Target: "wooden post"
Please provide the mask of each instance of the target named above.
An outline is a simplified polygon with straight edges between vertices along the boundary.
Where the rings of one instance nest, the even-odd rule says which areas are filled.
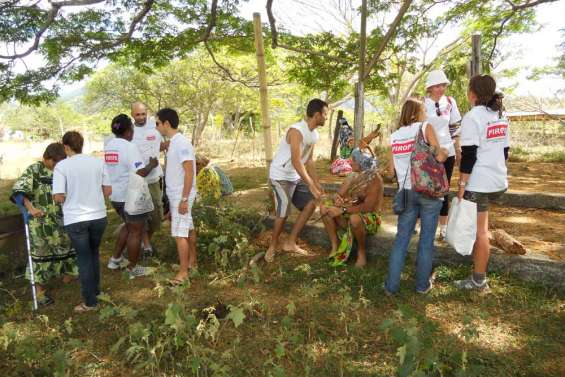
[[[271,127],[269,115],[267,84],[264,49],[262,27],[260,13],[254,13],[253,17],[256,53],[258,65],[258,72],[260,88],[261,121],[262,122],[265,151],[265,158],[267,171],[269,171],[271,160],[272,162],[272,142]]]
[[[338,112],[334,129],[334,134],[332,144],[331,154],[330,159],[332,163],[336,158],[337,154],[337,152],[338,143],[340,128],[340,120],[343,116],[343,112],[342,110],[338,110]]]
[[[367,11],[367,0],[362,0],[361,15],[360,48],[358,81],[355,86],[355,98],[354,121],[354,131],[355,145],[357,146],[360,140],[363,136],[364,112],[364,85],[365,69],[366,51],[367,33],[366,29]]]
[[[472,48],[471,71],[471,77],[482,73],[481,60],[481,43],[480,41],[481,37],[480,33],[476,33],[472,35]]]

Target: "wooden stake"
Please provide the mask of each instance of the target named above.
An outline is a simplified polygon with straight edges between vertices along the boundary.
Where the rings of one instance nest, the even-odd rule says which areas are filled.
[[[481,35],[478,33],[472,35],[472,49],[471,72],[471,77],[482,73],[481,60]]]
[[[269,115],[268,99],[267,82],[264,49],[262,27],[260,13],[254,13],[253,18],[255,38],[255,44],[258,67],[258,71],[260,87],[260,94],[261,116],[265,149],[265,158],[267,171],[269,171],[271,160],[272,162],[272,144],[271,125]]]
[[[330,159],[332,163],[336,158],[337,154],[338,142],[340,130],[340,120],[343,116],[343,112],[342,110],[338,110],[338,112],[334,129],[334,133],[332,143],[331,154]]]

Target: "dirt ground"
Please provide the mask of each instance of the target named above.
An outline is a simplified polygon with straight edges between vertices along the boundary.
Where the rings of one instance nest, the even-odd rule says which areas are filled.
[[[565,212],[559,211],[499,206],[493,205],[490,211],[490,229],[501,228],[518,240],[531,252],[545,255],[551,259],[565,261]],[[256,208],[265,213],[269,202],[265,168],[259,167],[244,169],[237,167],[231,169],[224,166],[232,179],[236,188],[240,190],[232,199],[240,205]],[[538,163],[543,173],[538,177],[533,174],[533,164],[517,163],[511,163],[510,168],[511,173],[521,170],[529,175],[522,174],[519,179],[510,178],[512,184],[516,182],[523,182],[523,187],[531,192],[540,192],[538,188],[549,187],[555,187],[554,192],[565,193],[565,178],[561,181],[550,171],[563,172],[562,176],[565,177],[565,164]],[[339,183],[344,179],[330,174],[323,163],[319,161],[317,170],[322,181],[326,183]],[[391,212],[391,198],[385,198],[385,211]],[[564,186],[558,183],[563,182]]]
[[[565,164],[561,163],[527,162],[508,162],[508,168],[509,190],[516,192],[530,192],[565,194]],[[331,174],[329,170],[327,160],[321,160],[317,162],[317,171],[322,182],[329,183],[340,183],[342,178]],[[451,180],[452,187],[454,187],[458,178],[457,170]]]

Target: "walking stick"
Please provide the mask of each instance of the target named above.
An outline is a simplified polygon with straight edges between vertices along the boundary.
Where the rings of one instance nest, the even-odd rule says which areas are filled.
[[[28,258],[28,263],[30,271],[30,279],[32,291],[33,305],[33,309],[35,312],[38,308],[36,288],[33,268],[33,264],[31,254],[30,238],[29,227],[29,214],[24,205],[24,197],[22,193],[15,195],[14,200],[23,217],[25,229],[26,243]]]

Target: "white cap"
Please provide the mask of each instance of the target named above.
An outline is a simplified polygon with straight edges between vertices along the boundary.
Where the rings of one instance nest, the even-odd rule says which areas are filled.
[[[425,86],[427,90],[430,86],[434,86],[440,84],[450,84],[450,82],[447,78],[445,74],[442,70],[434,70],[429,73],[427,77]]]

